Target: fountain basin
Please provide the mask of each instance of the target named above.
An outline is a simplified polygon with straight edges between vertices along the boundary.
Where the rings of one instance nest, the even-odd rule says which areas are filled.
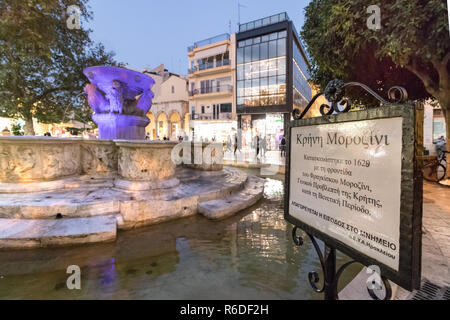
[[[91,140],[42,137],[0,137],[0,250],[72,245],[114,241],[117,236],[117,229],[130,229],[199,214],[213,220],[224,219],[252,205],[262,197],[264,182],[260,178],[250,177],[236,169],[224,168],[220,170],[213,166],[189,168],[192,155],[191,149],[185,150],[174,142],[161,142],[118,140]],[[195,163],[214,158],[220,165],[223,161],[217,157],[221,153],[200,144],[194,153]],[[187,163],[173,161],[183,150]]]
[[[80,143],[82,142],[82,138],[71,138],[63,139],[44,137],[0,137],[0,182],[7,183],[24,183],[50,181],[56,180],[71,176],[78,175],[81,173]]]
[[[91,83],[97,85],[99,89],[105,92],[109,91],[112,82],[116,80],[128,84],[124,90],[124,98],[130,100],[141,94],[146,90],[151,89],[155,82],[151,77],[136,71],[122,68],[107,66],[95,66],[84,69],[84,73]]]
[[[174,178],[176,164],[172,161],[171,156],[172,149],[178,144],[174,142],[163,142],[131,141],[119,140],[114,142],[118,148],[118,172],[120,177],[115,180],[115,186],[122,189],[137,191],[155,189],[160,189],[173,188],[179,184],[178,179]]]
[[[81,138],[23,137],[0,137],[0,193],[24,193],[78,188],[83,185],[103,187],[110,187],[114,186],[109,180],[105,185],[104,180],[108,178],[115,179],[116,187],[128,190],[166,189],[178,185],[178,180],[174,179],[174,174],[176,165],[171,158],[172,149],[176,146],[176,142],[158,142],[127,140],[85,140]]]

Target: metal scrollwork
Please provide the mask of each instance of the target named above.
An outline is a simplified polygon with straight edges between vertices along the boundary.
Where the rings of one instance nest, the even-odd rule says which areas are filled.
[[[388,94],[389,102],[367,86],[361,83],[353,82],[346,83],[339,79],[331,80],[324,91],[316,94],[302,112],[298,109],[293,109],[293,116],[294,120],[299,120],[303,118],[320,95],[324,95],[327,100],[331,103],[331,105],[323,104],[321,105],[319,110],[322,116],[327,116],[336,113],[345,113],[351,111],[352,104],[349,99],[344,99],[345,93],[345,89],[349,87],[360,87],[379,101],[381,105],[392,105],[406,102],[408,98],[408,94],[405,88],[399,86],[395,86],[389,89]]]
[[[293,240],[295,245],[298,246],[302,246],[304,242],[303,239],[303,237],[299,236],[297,236],[297,233],[298,227],[294,227],[292,233]]]
[[[341,101],[343,98],[345,94],[345,88],[346,84],[341,80],[338,79],[334,79],[328,83],[326,88],[324,92],[325,98],[329,101],[333,103],[337,103]]]
[[[388,90],[388,96],[390,100],[396,103],[402,103],[406,102],[408,98],[408,94],[405,88],[398,86],[394,86]],[[397,94],[398,92],[399,96],[397,98]]]
[[[320,280],[319,274],[315,271],[312,271],[308,273],[308,279],[310,283],[311,286],[316,293],[320,293],[324,292],[326,288],[330,285],[329,280],[329,276],[328,274],[325,266],[326,262],[323,255],[321,250],[317,242],[314,237],[308,234],[318,255],[320,264],[321,264],[322,272],[324,276],[324,281],[323,285],[321,289],[319,289],[316,285]],[[325,254],[326,256],[326,251]]]
[[[326,299],[331,299],[338,300],[338,286],[340,278],[346,268],[358,261],[353,260],[344,264],[335,272],[336,254],[336,249],[326,246],[323,254],[319,245],[316,240],[312,235],[308,234],[311,241],[318,256],[321,267],[324,280],[322,287],[320,288],[316,285],[320,282],[320,277],[318,271],[312,271],[308,273],[308,279],[313,290],[317,293],[325,293]],[[380,299],[376,294],[374,289],[367,288],[369,295],[375,300],[390,300],[392,297],[392,291],[389,280],[381,275],[381,279],[385,289],[385,295],[383,299]],[[304,243],[303,237],[297,235],[298,227],[294,226],[292,233],[293,240],[296,246],[302,246]]]
[[[315,292],[320,293],[324,292],[324,291],[326,287],[326,282],[325,280],[324,284],[320,290],[316,285],[320,280],[319,274],[315,271],[311,271],[308,275],[308,278],[311,286]],[[325,275],[325,279],[327,278],[326,276],[325,261],[323,257],[322,253],[318,244],[314,237],[308,234],[319,257],[319,261],[320,261],[323,273]],[[296,245],[298,246],[302,246],[304,242],[303,237],[297,235],[297,233],[298,227],[294,227],[292,233],[293,240]]]
[[[383,299],[380,299],[376,294],[374,289],[367,288],[368,292],[372,299],[377,300],[390,300],[392,297],[392,289],[390,283],[388,279],[382,276],[381,277],[381,278],[383,285],[385,289],[385,295]]]

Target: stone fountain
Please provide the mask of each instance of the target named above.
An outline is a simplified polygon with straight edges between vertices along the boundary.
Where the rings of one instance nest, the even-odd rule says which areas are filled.
[[[223,167],[223,145],[219,143],[208,144],[187,142],[180,143],[165,141],[145,141],[145,127],[150,123],[146,115],[151,107],[153,79],[135,71],[112,67],[89,67],[83,71],[91,82],[85,88],[90,106],[94,109],[93,120],[98,124],[101,140],[86,140],[79,138],[28,137],[0,137],[0,250],[72,245],[113,241],[117,238],[117,229],[125,230],[199,214],[211,219],[224,219],[252,205],[263,196],[264,181],[236,169]]]
[[[152,78],[136,71],[114,67],[102,66],[95,66],[84,69],[84,73],[91,83],[86,85],[85,92],[88,96],[88,100],[89,104],[94,111],[92,118],[94,122],[99,126],[99,139],[108,139],[141,140],[145,139],[145,128],[150,122],[146,115],[150,109],[154,95],[151,89],[155,82]]]

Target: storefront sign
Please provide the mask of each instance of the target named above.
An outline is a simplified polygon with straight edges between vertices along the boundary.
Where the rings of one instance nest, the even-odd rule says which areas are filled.
[[[406,288],[416,287],[420,278],[420,262],[421,188],[418,184],[418,168],[416,160],[415,135],[415,109],[409,105],[353,112],[327,117],[298,120],[291,125],[289,133],[289,168],[287,172],[287,182],[286,219],[311,234],[351,256],[356,260],[367,265],[379,265],[384,275]]]

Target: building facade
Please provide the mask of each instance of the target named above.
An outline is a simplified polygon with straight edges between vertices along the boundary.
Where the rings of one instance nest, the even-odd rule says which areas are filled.
[[[150,124],[146,128],[146,135],[149,140],[162,140],[165,138],[176,141],[179,136],[185,137],[189,135],[189,114],[188,91],[188,82],[185,76],[168,72],[163,64],[154,69],[145,69],[141,71],[154,79],[155,83],[152,89],[154,96],[151,109],[147,115],[150,120]]]
[[[223,34],[218,36],[197,42],[188,48],[189,69],[188,73],[189,85],[190,138],[199,141],[226,141],[231,134],[232,131],[237,129],[236,115],[235,94],[235,35]]]
[[[304,108],[312,97],[311,88],[308,82],[309,77],[307,57],[305,51],[302,46],[296,30],[286,13],[282,13],[240,25],[239,31],[236,35],[236,105],[238,126],[242,131],[242,148],[249,148],[257,135],[261,138],[266,140],[267,150],[278,150],[281,138],[285,133],[285,126],[291,119],[291,113],[294,108]]]

